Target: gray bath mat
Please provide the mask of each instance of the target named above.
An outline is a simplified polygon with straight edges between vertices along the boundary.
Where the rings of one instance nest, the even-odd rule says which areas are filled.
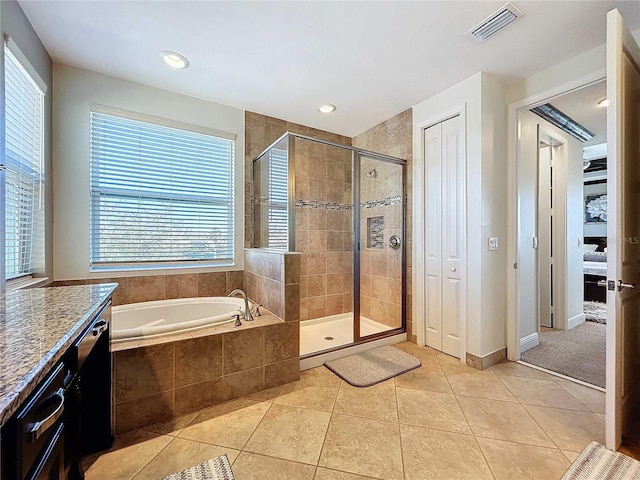
[[[421,361],[412,355],[391,346],[384,346],[336,360],[326,362],[325,366],[351,385],[358,387],[367,387],[378,383],[421,366]]]
[[[235,478],[232,472],[230,464],[227,455],[220,455],[197,465],[165,477],[163,480],[234,480]]]
[[[610,451],[596,442],[591,442],[572,464],[561,480],[636,480],[640,479],[640,462],[635,460],[620,453]]]

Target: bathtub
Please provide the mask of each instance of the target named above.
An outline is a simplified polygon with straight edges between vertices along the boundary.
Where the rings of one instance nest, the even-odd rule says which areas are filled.
[[[173,335],[224,324],[235,321],[236,314],[242,315],[245,308],[244,299],[233,297],[199,297],[145,302],[112,307],[112,325],[111,340],[114,344],[151,338]]]

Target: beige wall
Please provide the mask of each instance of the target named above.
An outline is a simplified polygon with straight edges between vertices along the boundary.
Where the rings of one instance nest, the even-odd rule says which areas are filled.
[[[401,297],[398,270],[400,260],[398,252],[389,250],[387,242],[390,235],[396,233],[402,237],[398,230],[402,212],[401,206],[386,206],[362,210],[361,233],[366,236],[366,218],[374,216],[385,215],[385,245],[382,251],[364,248],[362,256],[362,275],[361,292],[363,297],[362,312],[364,316],[393,327],[399,326],[399,306],[398,301]],[[407,328],[408,338],[415,343],[417,338],[413,335],[411,301],[412,209],[412,160],[413,130],[412,110],[409,109],[364,132],[353,138],[353,146],[360,148],[401,158],[407,161],[406,193],[407,197],[406,214],[406,252],[407,277]],[[361,186],[363,201],[376,200],[394,192],[398,179],[393,176],[398,174],[398,167],[377,162],[363,161]],[[375,179],[364,177],[369,165],[378,168],[378,175]],[[360,245],[366,245],[366,238],[362,237]]]

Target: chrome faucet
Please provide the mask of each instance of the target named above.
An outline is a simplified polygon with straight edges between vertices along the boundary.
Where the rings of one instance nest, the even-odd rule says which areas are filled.
[[[240,295],[244,300],[245,306],[245,310],[243,314],[243,317],[245,321],[253,321],[254,319],[250,310],[249,306],[249,302],[246,295],[244,291],[240,289],[236,289],[234,290],[228,294],[228,297],[233,297],[231,296]]]

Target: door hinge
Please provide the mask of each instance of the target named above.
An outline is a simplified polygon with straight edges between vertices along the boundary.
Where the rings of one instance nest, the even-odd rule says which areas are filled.
[[[538,237],[533,237],[532,241],[532,245],[534,249],[537,249],[538,247]]]

